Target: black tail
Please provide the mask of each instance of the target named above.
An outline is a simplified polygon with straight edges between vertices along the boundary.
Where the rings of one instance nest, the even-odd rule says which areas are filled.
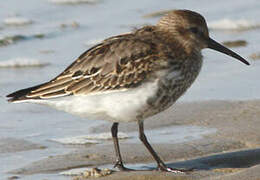
[[[25,96],[27,95],[27,94],[31,92],[31,91],[36,89],[40,87],[43,84],[32,87],[24,89],[19,90],[12,93],[6,96],[8,99],[9,97],[8,101],[11,102],[19,101],[28,99],[32,99]]]

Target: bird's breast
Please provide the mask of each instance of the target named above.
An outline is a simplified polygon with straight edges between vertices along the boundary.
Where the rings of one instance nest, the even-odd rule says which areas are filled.
[[[177,99],[183,95],[189,87],[190,87],[197,77],[201,69],[202,63],[202,58],[198,58],[194,60],[190,60],[188,63],[174,66],[169,67],[168,71],[162,76],[161,76],[159,81],[158,84],[158,88],[156,94],[152,97],[150,97],[147,101],[149,108],[144,114],[144,116],[150,116],[151,114],[155,114],[164,110],[168,108],[173,104],[175,103]]]

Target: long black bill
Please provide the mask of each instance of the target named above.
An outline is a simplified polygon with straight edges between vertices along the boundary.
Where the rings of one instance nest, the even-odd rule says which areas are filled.
[[[236,53],[225,47],[214,40],[210,38],[209,39],[208,44],[208,48],[218,51],[230,56],[235,58],[247,65],[250,65],[248,61],[247,61],[239,55]]]

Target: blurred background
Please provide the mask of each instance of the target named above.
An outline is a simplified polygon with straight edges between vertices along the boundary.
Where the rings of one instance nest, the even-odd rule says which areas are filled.
[[[60,112],[41,106],[29,104],[8,104],[5,99],[5,95],[19,89],[36,85],[51,79],[62,71],[82,53],[93,45],[107,37],[127,32],[147,24],[155,24],[161,16],[171,9],[190,9],[200,13],[207,19],[211,37],[219,42],[223,43],[242,56],[249,60],[251,64],[249,67],[227,56],[210,50],[203,50],[204,60],[204,65],[202,72],[197,80],[180,101],[231,100],[237,100],[260,99],[260,93],[259,72],[260,68],[260,19],[260,0],[239,0],[235,2],[230,0],[220,0],[216,1],[200,0],[195,1],[187,0],[167,0],[161,1],[153,0],[36,0],[10,0],[0,2],[0,107],[0,138],[14,138],[25,139],[52,147],[45,150],[33,150],[36,152],[10,152],[2,151],[0,142],[0,177],[5,176],[5,172],[22,166],[51,154],[54,155],[70,151],[65,147],[54,144],[48,140],[69,136],[74,136],[88,133],[92,127],[106,123],[101,121],[88,121]]]

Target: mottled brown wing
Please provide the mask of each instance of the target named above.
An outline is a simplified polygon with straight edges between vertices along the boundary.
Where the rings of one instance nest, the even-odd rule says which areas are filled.
[[[71,94],[78,95],[83,95],[111,90],[121,89],[135,87],[147,79],[147,78],[156,67],[158,60],[158,51],[155,44],[149,43],[133,37],[133,34],[127,34],[125,35],[117,36],[106,40],[90,49],[83,54],[61,74],[49,82],[33,90],[25,96],[28,98],[52,98]]]

